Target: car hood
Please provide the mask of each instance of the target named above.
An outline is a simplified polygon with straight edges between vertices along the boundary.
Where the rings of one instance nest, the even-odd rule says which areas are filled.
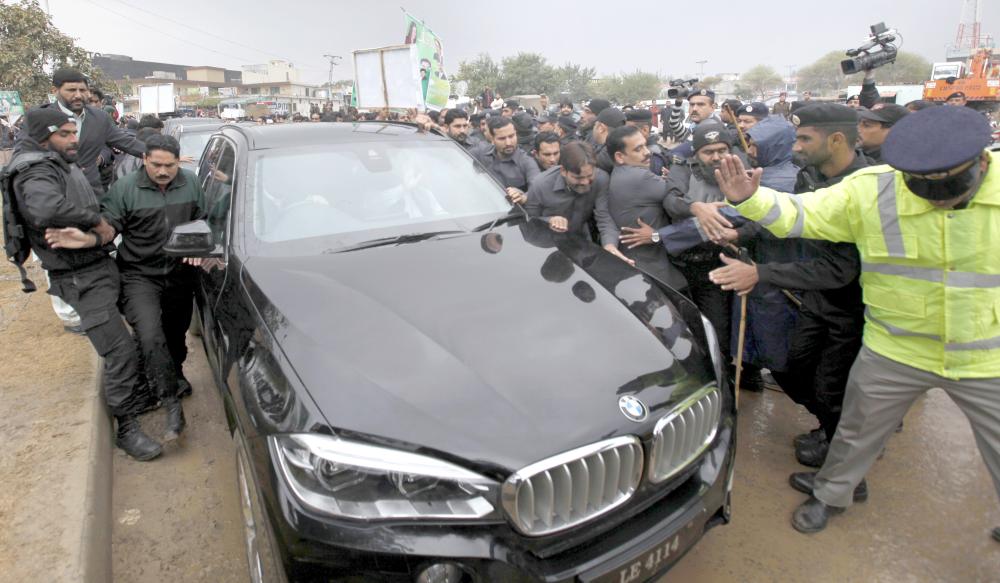
[[[557,453],[617,435],[649,433],[653,424],[674,404],[713,379],[702,336],[695,337],[680,309],[649,279],[591,243],[569,237],[550,237],[530,225],[501,227],[491,234],[474,233],[408,244],[309,257],[283,258],[255,257],[245,263],[243,282],[276,342],[332,429],[343,434],[356,434],[415,450],[429,449],[502,474]],[[617,406],[620,396],[634,394],[650,408],[649,419],[639,423],[627,419]]]

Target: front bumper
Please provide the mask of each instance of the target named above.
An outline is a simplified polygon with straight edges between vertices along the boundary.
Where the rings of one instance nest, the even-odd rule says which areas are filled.
[[[569,531],[532,539],[518,534],[506,521],[489,524],[401,523],[375,525],[343,522],[320,516],[302,507],[273,470],[265,440],[255,440],[251,446],[257,469],[268,468],[267,479],[258,482],[291,581],[335,581],[339,580],[414,581],[421,570],[434,563],[451,562],[460,565],[471,581],[542,581],[549,582],[590,581],[604,573],[621,573],[615,579],[635,583],[666,571],[711,527],[728,520],[731,481],[735,450],[735,417],[727,414],[712,446],[675,479],[655,487],[623,506],[620,510]],[[648,564],[655,572],[633,566],[663,542],[674,542],[674,550]]]

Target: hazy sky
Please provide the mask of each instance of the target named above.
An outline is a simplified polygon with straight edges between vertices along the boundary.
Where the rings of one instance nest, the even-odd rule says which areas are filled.
[[[853,48],[865,40],[869,25],[883,20],[904,36],[903,50],[917,52],[932,61],[944,59],[945,46],[954,40],[964,0],[726,0],[617,3],[580,0],[574,2],[505,0],[498,2],[408,0],[402,5],[443,38],[447,72],[456,72],[458,63],[485,51],[496,59],[522,52],[539,52],[555,65],[571,62],[596,67],[600,75],[642,69],[666,75],[698,75],[703,59],[705,75],[743,71],[761,62],[787,75],[789,66],[805,66],[829,50]],[[323,82],[327,77],[325,54],[343,55],[343,64],[334,72],[334,79],[351,78],[350,51],[401,43],[405,33],[400,0],[258,2],[251,0],[47,0],[55,24],[87,50],[128,55],[140,60],[234,68],[275,58],[288,58],[303,70],[306,82]],[[1000,0],[982,0],[983,30],[1000,37]]]

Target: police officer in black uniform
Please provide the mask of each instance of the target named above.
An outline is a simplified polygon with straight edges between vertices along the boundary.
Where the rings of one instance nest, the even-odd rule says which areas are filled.
[[[50,275],[50,293],[60,297],[74,308],[81,318],[81,326],[97,352],[104,358],[104,394],[107,406],[117,422],[116,445],[136,460],[150,460],[162,454],[162,446],[141,430],[137,415],[140,405],[140,379],[136,346],[118,313],[119,274],[115,264],[108,254],[109,244],[114,235],[113,228],[100,216],[98,199],[86,176],[74,162],[78,151],[77,124],[71,116],[56,108],[35,108],[26,115],[27,130],[20,139],[19,148],[4,174],[4,189],[12,191],[31,246]]]

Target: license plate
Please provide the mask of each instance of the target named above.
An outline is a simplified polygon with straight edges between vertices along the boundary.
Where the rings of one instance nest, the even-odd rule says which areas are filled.
[[[680,556],[699,539],[703,532],[704,526],[703,512],[690,521],[682,528],[649,548],[631,560],[624,562],[620,566],[592,579],[587,579],[588,583],[644,583],[677,561]]]

